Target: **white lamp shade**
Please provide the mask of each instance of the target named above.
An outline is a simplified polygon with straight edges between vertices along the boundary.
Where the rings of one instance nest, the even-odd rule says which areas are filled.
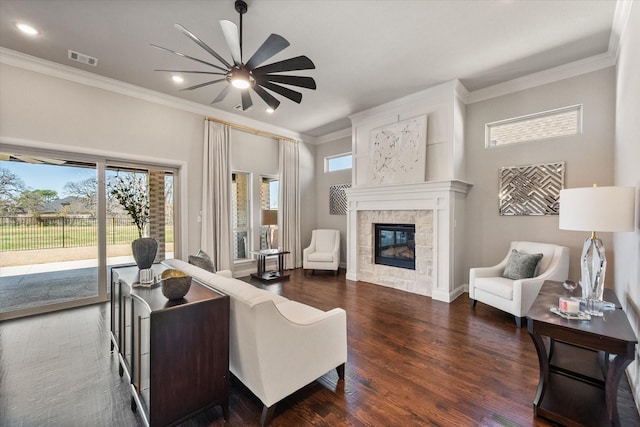
[[[587,187],[583,188],[565,189],[560,191],[560,205],[559,228],[565,230],[571,230],[601,232],[611,232],[634,231],[635,203],[635,187]]]

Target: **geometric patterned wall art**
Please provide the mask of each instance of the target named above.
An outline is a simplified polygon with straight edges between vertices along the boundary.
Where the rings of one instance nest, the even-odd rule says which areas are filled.
[[[515,216],[534,215],[559,215],[559,194],[564,185],[565,162],[559,162],[554,163],[508,167],[501,168],[499,174],[499,214]]]
[[[335,185],[330,186],[329,197],[330,215],[346,215],[347,211],[347,199],[345,189],[351,188],[351,183],[347,184]]]

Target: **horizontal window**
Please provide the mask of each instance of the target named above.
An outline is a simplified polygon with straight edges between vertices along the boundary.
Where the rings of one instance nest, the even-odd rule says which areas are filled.
[[[351,169],[352,167],[352,153],[347,153],[334,156],[329,156],[325,158],[325,172],[331,172],[340,170]]]
[[[486,124],[486,136],[485,147],[492,147],[559,137],[578,134],[582,132],[582,105],[563,108],[495,122]]]

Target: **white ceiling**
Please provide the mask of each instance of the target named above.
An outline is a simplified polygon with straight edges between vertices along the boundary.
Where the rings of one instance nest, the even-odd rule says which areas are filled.
[[[243,20],[244,55],[247,59],[272,32],[285,37],[292,45],[266,63],[306,54],[316,65],[316,69],[289,73],[310,76],[317,81],[317,90],[299,89],[303,96],[300,106],[276,94],[282,102],[276,113],[268,115],[262,100],[252,92],[254,107],[245,113],[232,109],[241,102],[239,94],[233,92],[213,107],[311,136],[319,136],[350,127],[349,115],[457,78],[471,91],[607,52],[617,2],[612,0],[459,0],[247,0],[249,9]],[[152,48],[151,42],[216,64],[215,59],[174,28],[173,23],[180,23],[225,57],[231,59],[218,22],[223,18],[239,23],[233,0],[0,0],[0,46],[194,102],[208,105],[223,87],[221,83],[192,91],[179,92],[167,73],[155,72],[154,69],[203,69],[192,61]],[[93,67],[67,59],[68,49],[99,58],[98,67]],[[15,23],[20,21],[36,26],[42,33],[36,37],[27,37],[16,30]],[[208,78],[185,74],[184,87],[204,82]]]

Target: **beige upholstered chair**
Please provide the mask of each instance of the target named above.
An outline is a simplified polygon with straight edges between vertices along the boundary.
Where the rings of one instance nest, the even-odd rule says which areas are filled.
[[[340,230],[322,229],[312,231],[312,237],[310,245],[303,250],[303,268],[306,270],[321,270],[333,270],[337,276],[340,260]]]
[[[479,301],[514,315],[517,327],[521,327],[524,318],[538,295],[545,280],[563,281],[567,279],[569,267],[569,248],[553,244],[519,241],[511,243],[510,248],[505,258],[498,264],[492,267],[470,269],[469,286],[469,293],[474,309],[478,300]],[[504,277],[506,267],[513,273],[514,264],[507,265],[514,249],[521,254],[542,254],[531,278],[516,279]],[[506,275],[516,278],[518,274],[512,274],[508,271]]]

